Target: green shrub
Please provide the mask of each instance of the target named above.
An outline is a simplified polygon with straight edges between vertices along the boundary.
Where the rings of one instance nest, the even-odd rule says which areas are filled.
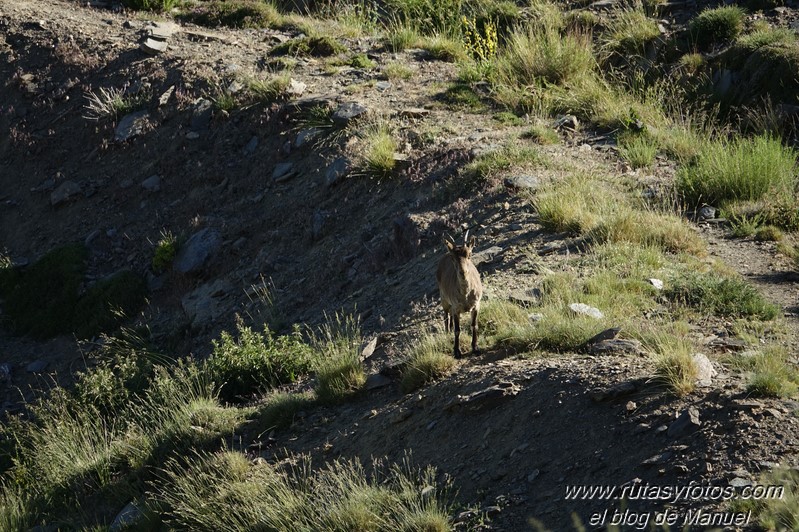
[[[306,409],[311,408],[315,405],[316,399],[313,393],[295,393],[273,392],[264,399],[263,404],[259,406],[255,419],[262,432],[268,431],[274,429],[284,429],[290,426],[298,412]]]
[[[188,21],[202,26],[211,27],[225,26],[235,28],[265,28],[279,25],[283,19],[275,7],[271,3],[254,0],[212,0],[191,4],[187,9],[183,11],[180,17]]]
[[[560,143],[560,137],[557,131],[552,127],[542,124],[535,124],[522,134],[522,138],[527,138],[532,140],[541,145],[548,145]]]
[[[512,168],[530,166],[546,165],[548,161],[537,147],[526,146],[514,143],[510,143],[497,150],[491,151],[477,157],[463,169],[459,186],[466,190],[475,190],[497,185],[502,173]]]
[[[328,36],[318,37],[306,37],[296,38],[276,46],[272,51],[273,55],[311,56],[320,57],[325,57],[335,55],[346,52],[347,48],[342,44],[336,40]]]
[[[698,376],[698,370],[693,358],[693,347],[684,337],[666,333],[662,333],[655,336],[652,342],[655,353],[656,376],[662,382],[674,393],[679,396],[687,395],[695,389]]]
[[[467,53],[462,42],[459,41],[445,35],[434,35],[432,36],[423,38],[419,44],[422,49],[426,50],[432,59],[448,62],[462,61],[466,59]]]
[[[784,237],[784,233],[778,228],[772,225],[767,225],[757,229],[754,234],[755,240],[763,242],[765,241],[776,242],[781,241]]]
[[[160,239],[156,244],[152,261],[152,267],[154,272],[158,274],[166,270],[172,263],[177,255],[178,247],[178,239],[169,231],[162,231]]]
[[[734,39],[742,32],[745,13],[743,9],[736,5],[713,8],[706,8],[689,22],[689,30],[690,38],[697,47],[705,49],[711,45]]]
[[[93,285],[80,297],[78,293],[85,271],[88,252],[83,245],[70,245],[51,251],[23,272],[14,270],[4,275],[5,281],[0,286],[5,302],[5,311],[9,319],[12,330],[17,334],[45,338],[73,332],[81,338],[87,338],[115,327],[121,320],[139,310],[145,301],[146,283],[139,275],[123,271]]]
[[[524,31],[517,31],[510,36],[507,44],[501,49],[497,59],[500,82],[512,86],[542,86],[548,83],[557,84],[565,84],[578,79],[592,76],[595,63],[590,39],[583,35],[572,33],[562,34],[551,27],[540,29],[532,27]]]
[[[515,114],[507,111],[503,111],[493,115],[494,120],[505,126],[519,126],[525,123],[524,119],[521,118]]]
[[[421,37],[414,27],[400,24],[396,24],[387,28],[387,34],[385,40],[385,44],[389,51],[396,52],[401,52],[416,45],[421,39]]]
[[[658,150],[658,143],[645,134],[626,134],[619,137],[619,153],[623,159],[627,161],[632,168],[648,168],[654,163]]]
[[[438,99],[455,109],[471,111],[472,112],[479,112],[485,109],[486,107],[479,95],[475,93],[473,89],[470,85],[461,83],[456,83],[447,88],[444,92],[439,95]]]
[[[717,205],[736,200],[757,200],[767,197],[775,198],[792,194],[796,183],[795,171],[796,161],[796,152],[791,148],[783,146],[778,139],[762,136],[749,139],[742,138],[727,142],[714,142],[703,148],[694,164],[683,167],[678,173],[676,184],[678,190],[692,206],[702,202]]]
[[[246,82],[247,89],[258,101],[267,104],[284,99],[290,83],[290,77],[286,74],[281,74],[264,80],[258,79],[251,79]]]
[[[774,46],[787,47],[796,46],[797,42],[797,36],[795,32],[788,28],[783,28],[767,26],[764,28],[758,29],[748,34],[738,37],[736,44],[739,48],[746,52],[751,53],[758,49],[768,46]]]
[[[358,133],[363,142],[360,154],[359,165],[366,174],[376,177],[385,177],[390,176],[396,165],[395,155],[398,148],[397,138],[389,123],[378,119],[361,123],[358,127]]]
[[[748,357],[747,364],[752,371],[748,385],[748,391],[752,394],[757,396],[789,398],[795,396],[799,390],[799,373],[794,365],[786,349],[782,347],[772,346]]]
[[[774,319],[779,313],[778,307],[766,301],[760,293],[750,284],[738,277],[725,277],[718,274],[686,272],[676,278],[664,292],[665,296],[673,301],[697,308],[700,312],[729,317],[749,317],[764,320]]]
[[[610,24],[609,30],[603,33],[604,46],[608,51],[623,54],[646,55],[646,46],[661,35],[656,21],[646,16],[642,9],[628,8],[617,11]]]
[[[312,350],[303,340],[297,328],[291,335],[276,336],[265,325],[263,333],[259,333],[246,326],[241,322],[237,322],[238,338],[234,339],[232,335],[225,331],[221,332],[220,339],[213,341],[213,352],[206,362],[204,368],[211,380],[221,387],[220,398],[230,402],[248,399],[254,393],[294,381],[300,375],[307,373],[311,366]]]
[[[17,334],[45,338],[70,332],[75,318],[74,312],[78,299],[78,292],[86,267],[88,252],[84,246],[75,244],[58,248],[48,253],[24,271],[10,270],[14,273],[6,274],[6,280],[3,284],[4,312],[10,321],[11,328]]]

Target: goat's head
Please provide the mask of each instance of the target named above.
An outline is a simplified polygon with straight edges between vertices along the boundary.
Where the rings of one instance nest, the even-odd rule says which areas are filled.
[[[453,240],[445,238],[444,242],[449,253],[459,258],[470,259],[477,239],[473,235],[470,239],[467,231],[463,245],[456,245]]]

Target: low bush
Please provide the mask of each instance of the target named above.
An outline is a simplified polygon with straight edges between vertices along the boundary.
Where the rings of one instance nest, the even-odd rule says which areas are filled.
[[[746,317],[767,320],[774,319],[779,313],[778,307],[766,301],[764,297],[750,284],[738,277],[728,277],[714,273],[685,272],[675,278],[664,292],[665,296],[671,300],[679,303],[697,308],[701,312],[719,316],[734,317]]]
[[[691,40],[699,48],[706,49],[712,45],[735,39],[742,32],[745,13],[743,9],[736,5],[713,8],[706,8],[691,20],[688,27]]]
[[[741,138],[727,142],[721,141],[710,143],[701,150],[694,164],[685,166],[679,171],[676,183],[677,189],[690,205],[697,205],[702,202],[722,206],[726,202],[745,200],[758,200],[768,196],[774,198],[792,195],[796,184],[796,152],[791,148],[783,146],[778,139],[765,136],[760,136],[751,139]]]
[[[210,0],[212,1],[194,2],[186,5],[178,17],[201,26],[212,27],[225,26],[235,28],[266,28],[276,26],[282,23],[282,17],[275,7],[271,3],[254,0]],[[133,0],[137,1],[150,1],[148,0]]]
[[[238,338],[234,338],[229,332],[222,332],[219,340],[213,340],[213,352],[206,362],[204,369],[210,379],[221,388],[220,396],[223,400],[232,402],[249,399],[255,392],[264,391],[282,384],[293,382],[299,375],[307,373],[311,369],[312,350],[303,340],[297,328],[291,335],[277,336],[265,326],[263,333],[256,332],[239,321],[237,325]]]
[[[317,331],[313,333],[311,343],[315,351],[313,366],[316,375],[317,385],[316,390],[319,400],[324,403],[338,403],[359,392],[366,380],[366,376],[360,356],[360,347],[362,340],[359,322],[355,317],[336,314],[335,316],[327,318],[327,322]]]

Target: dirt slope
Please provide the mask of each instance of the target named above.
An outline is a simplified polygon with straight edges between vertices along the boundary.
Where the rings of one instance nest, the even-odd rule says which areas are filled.
[[[413,78],[379,89],[380,69],[327,72],[321,59],[302,59],[290,77],[307,85],[304,97],[320,95],[333,106],[355,100],[374,113],[397,118],[403,154],[411,161],[401,180],[347,179],[331,187],[325,184],[327,166],[342,153],[340,144],[295,144],[303,125],[291,104],[258,105],[198,119],[197,101],[230,81],[233,72],[262,76],[270,48],[285,36],[270,31],[182,29],[170,37],[168,51],[153,57],[142,53],[138,44],[146,23],[141,17],[52,0],[2,1],[0,5],[0,132],[0,198],[0,243],[17,261],[32,261],[54,247],[74,240],[89,243],[92,280],[126,267],[148,276],[152,294],[144,316],[157,338],[181,353],[204,354],[219,331],[230,328],[236,315],[257,312],[245,293],[263,277],[270,280],[280,323],[319,322],[324,311],[359,309],[367,337],[379,336],[382,344],[366,364],[374,374],[397,365],[405,343],[423,327],[439,324],[434,272],[442,232],[473,228],[483,251],[494,245],[502,248],[479,265],[490,297],[534,287],[540,277],[528,253],[559,238],[542,231],[527,200],[501,187],[490,195],[451,199],[448,193],[456,169],[516,131],[481,115],[444,108],[435,99],[455,73],[452,64],[424,60],[417,50],[392,55],[367,39],[344,41],[351,51],[368,52],[379,65],[399,61],[413,70]],[[402,395],[395,379],[343,407],[322,409],[299,418],[289,431],[273,435],[244,432],[244,443],[267,458],[289,451],[312,453],[316,462],[339,456],[386,456],[395,462],[411,451],[414,463],[435,465],[453,480],[459,504],[490,513],[492,530],[528,530],[535,518],[557,531],[571,527],[573,510],[588,524],[592,513],[618,508],[618,501],[566,500],[567,485],[729,485],[730,481],[751,480],[777,462],[798,465],[796,405],[790,401],[748,399],[741,379],[723,371],[712,384],[681,400],[663,393],[646,358],[628,355],[554,357],[528,360],[500,360],[488,355],[466,359],[450,376],[414,394]],[[65,384],[85,362],[84,351],[69,337],[39,343],[2,334],[0,352],[13,369],[13,388],[6,388],[5,408],[14,407],[19,391],[44,380],[24,371],[29,362],[46,359],[51,377]],[[787,266],[750,242],[725,240],[716,228],[704,232],[717,256],[746,275],[787,312],[795,313],[797,281],[784,273]],[[126,142],[114,142],[115,122],[85,120],[85,93],[104,87],[145,87],[149,117],[146,132]],[[205,227],[220,232],[223,245],[199,273],[185,277],[151,272],[152,246],[164,229],[186,237]],[[618,170],[614,152],[589,134],[547,149],[553,157]],[[192,325],[185,313],[184,297],[218,280],[213,319]],[[573,250],[563,249],[533,261],[557,271],[573,268]],[[668,430],[688,407],[697,408],[701,425],[693,431]],[[720,501],[683,499],[674,504],[682,517],[688,508],[720,509]],[[79,193],[55,206],[50,195],[67,181],[78,184]],[[276,165],[289,162],[295,175],[286,181],[272,179]],[[663,511],[662,500],[629,505],[638,511]],[[140,183],[158,174],[161,190],[150,192]],[[421,115],[402,113],[412,108],[427,108]],[[481,518],[461,516],[473,526]],[[695,331],[710,341],[712,331]]]

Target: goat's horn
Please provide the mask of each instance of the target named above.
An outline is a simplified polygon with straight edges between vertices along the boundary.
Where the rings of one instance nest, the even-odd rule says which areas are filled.
[[[467,229],[466,233],[464,237],[464,244],[468,243],[469,234],[470,230]]]

